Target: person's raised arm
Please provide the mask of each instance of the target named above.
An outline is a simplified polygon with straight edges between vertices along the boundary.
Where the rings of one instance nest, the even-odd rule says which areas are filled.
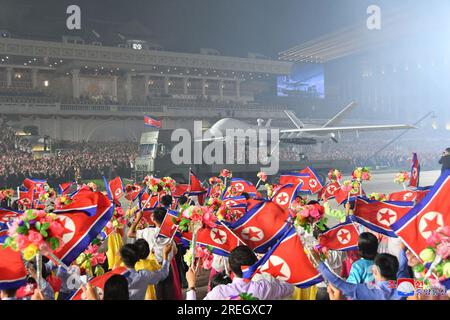
[[[163,260],[162,265],[160,269],[156,271],[154,271],[142,270],[138,272],[146,275],[145,281],[149,284],[153,284],[154,285],[163,280],[166,279],[169,274],[170,263],[168,260],[168,258],[172,250],[172,243],[168,243],[170,244],[165,245],[163,249]]]
[[[130,238],[136,238],[136,229],[139,223],[142,218],[143,214],[143,210],[139,211],[135,218],[135,219],[131,225],[127,233],[127,237]]]

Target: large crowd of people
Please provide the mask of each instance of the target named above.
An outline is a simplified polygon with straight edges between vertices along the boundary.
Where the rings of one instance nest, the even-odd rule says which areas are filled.
[[[66,141],[53,141],[53,152],[46,156],[38,157],[32,150],[32,144],[24,137],[17,136],[15,130],[2,123],[3,136],[0,142],[0,188],[12,187],[16,188],[27,177],[48,179],[50,184],[55,185],[79,178],[86,179],[100,179],[103,175],[107,177],[116,176],[131,177],[132,171],[132,164],[137,154],[137,145],[129,143],[105,142],[78,143]]]

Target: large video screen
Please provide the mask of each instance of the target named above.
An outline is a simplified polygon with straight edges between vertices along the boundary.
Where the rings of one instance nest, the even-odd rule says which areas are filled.
[[[291,75],[283,76],[279,76],[277,80],[277,95],[284,97],[297,97],[320,98],[325,98],[324,73],[324,69],[322,64],[304,63],[298,63],[293,66]]]

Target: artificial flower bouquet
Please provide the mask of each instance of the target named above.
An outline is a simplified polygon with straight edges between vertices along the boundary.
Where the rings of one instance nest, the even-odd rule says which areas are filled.
[[[304,205],[300,203],[296,204],[294,202],[290,209],[291,214],[294,216],[294,225],[301,228],[309,233],[312,232],[313,228],[316,226],[323,231],[325,230],[325,225],[328,219],[324,216],[325,210],[321,205],[317,204],[308,205]]]
[[[342,175],[340,171],[336,169],[331,169],[328,173],[328,179],[333,182],[336,182],[342,179]]]
[[[431,278],[425,280],[425,285],[439,286],[438,282],[442,283],[446,281],[450,278],[450,226],[439,227],[436,231],[433,231],[427,241],[428,247],[420,252],[419,258],[425,263],[417,265],[412,269],[417,273],[420,274],[424,277],[430,268],[433,267],[432,273],[437,274],[438,279]]]
[[[94,244],[90,244],[86,250],[78,256],[75,262],[79,266],[81,270],[83,270],[90,276],[99,276],[104,274],[105,272],[101,265],[106,262],[106,257],[105,253],[99,252],[99,246]]]
[[[369,194],[368,197],[370,200],[382,201],[386,201],[388,200],[387,196],[383,193],[377,193],[376,192]]]
[[[12,220],[9,226],[8,235],[4,243],[3,247],[9,247],[17,251],[21,251],[25,260],[30,260],[34,258],[38,252],[42,253],[44,255],[50,254],[57,250],[63,243],[62,237],[67,231],[63,222],[57,215],[40,210],[35,210],[31,209],[25,211],[23,214]]]
[[[397,173],[394,179],[394,182],[398,184],[403,184],[410,180],[410,176],[408,172],[404,171]]]
[[[194,263],[196,264],[195,268],[201,267],[202,268],[206,270],[210,270],[212,266],[213,260],[212,247],[208,246],[203,247],[201,246],[196,246],[195,251],[195,258],[196,262]],[[191,267],[193,259],[193,252],[192,248],[189,248],[186,252],[183,258],[188,267]]]
[[[355,179],[359,181],[359,182],[364,181],[370,181],[372,177],[371,174],[370,169],[367,167],[359,167],[355,169],[352,174],[353,179]]]

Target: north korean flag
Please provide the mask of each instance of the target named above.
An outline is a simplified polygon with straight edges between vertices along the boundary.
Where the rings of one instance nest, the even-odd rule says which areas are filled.
[[[205,193],[206,191],[201,182],[197,177],[195,173],[191,170],[190,169],[189,188],[190,195],[195,195],[201,193]]]
[[[176,198],[178,198],[188,193],[189,188],[189,184],[178,184],[175,186],[175,190],[172,192],[172,196]]]
[[[122,196],[123,196],[125,191],[124,186],[124,185],[121,178],[119,177],[115,177],[115,178],[109,181],[108,185],[105,184],[108,194],[110,194],[113,200],[119,201]]]
[[[359,234],[353,222],[349,219],[348,217],[346,221],[331,228],[319,235],[318,241],[320,245],[327,248],[331,250],[345,251],[358,249],[358,242]]]
[[[142,190],[142,187],[137,184],[135,184],[130,188],[126,188],[126,193],[125,198],[130,201],[133,201],[137,199],[140,194]]]
[[[409,202],[412,201],[417,203],[421,201],[424,198],[431,188],[432,187],[425,187],[427,188],[422,188],[415,190],[406,190],[398,192],[393,193],[388,196],[388,200],[391,201],[405,201]]]
[[[383,234],[390,237],[397,237],[390,226],[401,218],[414,207],[414,202],[405,202],[383,201],[369,200],[364,198],[358,197],[355,202],[354,215],[353,213],[352,219],[373,231]]]
[[[230,197],[223,199],[222,203],[228,207],[232,207],[244,205],[245,206],[247,206],[247,200],[244,195],[243,197],[242,195],[240,196]]]
[[[232,250],[238,246],[242,241],[226,228],[219,224],[217,226],[212,228],[208,227],[203,228],[198,231],[197,236],[197,244],[203,246],[207,246],[212,247],[213,251],[211,251],[215,254],[223,256],[228,256]],[[181,236],[184,243],[192,241],[192,232],[183,232]]]
[[[101,301],[103,300],[104,294],[104,288],[105,284],[109,278],[113,275],[118,274],[127,277],[130,275],[130,271],[125,267],[120,267],[99,276],[92,278],[89,282],[96,291],[97,295]],[[86,300],[82,288],[79,288],[72,296],[67,299],[69,300]]]
[[[32,204],[34,200],[35,193],[34,189],[27,189],[23,186],[19,188],[19,192],[18,199],[19,197],[19,202],[27,208],[31,208]]]
[[[144,116],[144,121],[145,125],[146,125],[159,129],[161,129],[162,125],[162,122],[148,116]]]
[[[21,214],[21,212],[17,212],[9,209],[1,208],[0,209],[0,238],[7,236],[8,230],[8,222],[17,217]]]
[[[139,201],[138,205],[140,210],[151,210],[157,207],[159,202],[158,199],[158,194],[152,194],[151,197],[147,192],[143,192],[139,197]],[[150,196],[151,198],[149,201]]]
[[[270,246],[274,245],[278,238],[288,229],[291,224],[288,210],[284,209],[273,201],[261,201],[256,204],[242,217],[237,221],[230,225],[231,229],[251,248],[257,253],[265,253]]]
[[[176,225],[174,222],[179,216],[179,212],[172,210],[168,210],[160,227],[159,235],[169,238],[170,238],[174,235],[176,228],[177,230]]]
[[[411,170],[410,175],[409,187],[419,187],[420,173],[420,162],[419,164],[417,153],[413,153]]]
[[[418,257],[421,251],[428,247],[426,239],[431,236],[432,232],[441,227],[450,225],[450,170],[445,170],[441,175],[433,187],[425,197],[412,209],[395,223],[390,226],[399,238],[400,237],[413,253]]]
[[[64,223],[66,232],[63,236],[63,244],[59,249],[55,251],[55,255],[65,264],[68,266],[79,256],[98,235],[111,219],[113,215],[114,207],[110,200],[100,192],[82,191],[73,198],[71,203],[60,210],[54,211]],[[95,203],[92,202],[92,199],[96,199]]]
[[[72,186],[76,185],[76,182],[74,181],[70,181],[72,182],[67,182],[59,184],[58,192],[60,195],[64,195],[70,193]]]
[[[319,177],[317,173],[312,168],[308,167],[299,172],[301,173],[308,174],[309,176],[308,183],[308,187],[311,194],[315,194],[322,190],[323,186],[324,186]]]
[[[275,190],[271,200],[285,210],[288,210],[291,204],[300,193],[303,184],[304,183],[300,182],[296,184],[290,184],[284,185],[279,188]]]
[[[189,189],[189,196],[197,196],[198,201],[200,205],[204,204],[205,197],[207,196],[207,190],[203,187],[201,182],[197,177],[195,173],[191,170],[190,169]]]
[[[244,278],[249,279],[256,273],[269,274],[276,279],[292,284],[300,288],[306,288],[323,281],[320,275],[316,269],[311,263],[304,251],[303,245],[299,236],[296,232],[295,227],[291,226],[271,249],[254,265],[243,271]]]
[[[46,180],[30,178],[25,178],[27,179],[24,179],[23,183],[22,183],[25,188],[29,190],[33,190],[40,191],[44,184],[48,182]]]
[[[341,186],[340,185],[337,181],[333,181],[335,182],[331,182],[328,184],[320,191],[318,196],[320,200],[323,197],[325,201],[335,198],[335,193],[339,190]]]
[[[279,183],[280,185],[291,184],[297,185],[301,182],[302,183],[301,187],[299,191],[310,194],[311,192],[309,186],[309,181],[310,177],[309,173],[289,172],[290,173],[285,173],[280,176]]]
[[[27,282],[27,271],[25,267],[24,262],[22,259],[21,252],[12,250],[11,248],[3,248],[3,239],[0,238],[0,290],[15,289],[25,285]]]
[[[257,193],[257,191],[255,187],[252,183],[252,182],[239,178],[233,178],[235,177],[231,178],[230,185],[227,189],[224,194],[224,198],[230,197],[231,195],[231,189],[233,186],[237,193],[237,195],[241,195],[244,192],[248,193],[251,197],[255,197]]]

